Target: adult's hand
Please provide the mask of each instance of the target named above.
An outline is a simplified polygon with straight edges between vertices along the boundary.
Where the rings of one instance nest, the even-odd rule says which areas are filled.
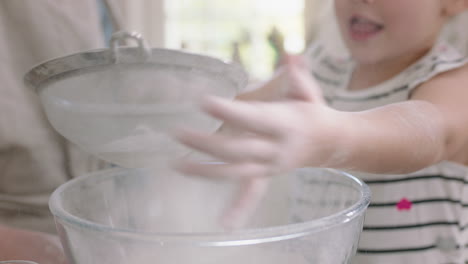
[[[27,260],[36,262],[40,264],[65,264],[67,263],[61,246],[58,237],[43,233],[11,228],[0,225],[0,260]]]

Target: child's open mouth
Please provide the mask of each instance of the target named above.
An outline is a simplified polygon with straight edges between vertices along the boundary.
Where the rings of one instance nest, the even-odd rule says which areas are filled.
[[[350,27],[350,34],[352,39],[356,41],[363,41],[367,40],[381,32],[384,28],[384,26],[383,25],[366,18],[359,16],[356,15],[351,18],[349,23]]]

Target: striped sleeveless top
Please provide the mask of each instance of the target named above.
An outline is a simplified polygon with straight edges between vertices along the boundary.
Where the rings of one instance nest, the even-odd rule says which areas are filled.
[[[367,264],[400,264],[404,263],[419,264],[431,264],[468,263],[468,172],[467,167],[451,162],[443,162],[408,175],[382,175],[359,173],[351,173],[366,182],[372,190],[372,199],[366,215],[363,232],[361,236],[357,254],[352,263]],[[331,107],[344,111],[361,111],[389,104],[408,100],[413,89],[440,73],[463,66],[468,60],[452,47],[444,42],[438,42],[429,53],[397,76],[376,86],[357,91],[347,91],[347,85],[352,73],[353,64],[349,59],[330,56],[325,48],[319,44],[312,47],[306,55],[311,62],[311,73],[322,87],[326,100]]]

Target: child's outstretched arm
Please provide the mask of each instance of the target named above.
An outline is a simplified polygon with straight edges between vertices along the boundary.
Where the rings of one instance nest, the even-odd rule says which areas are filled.
[[[468,105],[465,101],[468,95],[468,66],[459,69],[444,73],[423,84],[414,91],[409,101],[397,104],[393,104],[369,111],[353,114],[351,119],[355,119],[356,125],[355,133],[364,133],[368,138],[363,137],[358,134],[351,137],[354,147],[350,147],[354,152],[344,165],[350,167],[354,165],[356,170],[378,173],[410,173],[444,160],[452,161],[464,164],[468,161],[468,152],[466,148],[468,141]]]
[[[179,140],[190,147],[213,156],[227,163],[219,165],[206,165],[185,161],[178,168],[185,173],[210,177],[251,178],[266,177],[287,171],[294,168],[307,166],[340,168],[375,173],[406,173],[414,171],[443,160],[458,160],[463,158],[463,151],[468,141],[468,104],[464,101],[468,96],[468,89],[464,88],[468,80],[467,67],[440,75],[417,89],[409,101],[390,105],[362,112],[342,112],[331,109],[321,100],[316,100],[314,91],[318,88],[305,69],[293,65],[289,70],[290,83],[293,90],[300,91],[297,97],[274,102],[246,101],[231,102],[215,98],[208,99],[204,107],[205,112],[246,133],[236,135],[206,134],[191,130],[179,134]]]

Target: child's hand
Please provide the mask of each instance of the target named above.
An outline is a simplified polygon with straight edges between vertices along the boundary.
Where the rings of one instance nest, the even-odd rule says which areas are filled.
[[[251,179],[267,177],[283,173],[295,168],[305,166],[311,160],[309,154],[313,152],[319,154],[323,152],[327,141],[326,137],[330,136],[328,129],[332,126],[333,118],[329,115],[335,112],[325,105],[322,98],[317,96],[317,87],[314,81],[304,69],[296,65],[288,66],[287,75],[289,86],[284,99],[275,102],[247,101],[230,101],[218,98],[208,98],[203,107],[206,112],[212,116],[223,121],[228,126],[235,129],[239,133],[228,135],[221,133],[209,134],[187,129],[178,134],[179,141],[191,148],[209,155],[226,164],[206,165],[187,160],[181,163],[178,169],[184,173],[198,176],[218,178]],[[323,160],[318,156],[313,158],[319,163]],[[310,148],[318,148],[312,152]]]
[[[207,165],[185,160],[179,164],[178,169],[185,174],[207,177],[236,179],[242,181],[240,190],[237,198],[224,217],[224,226],[233,228],[241,226],[253,211],[267,189],[270,177],[305,165],[312,148],[317,148],[317,153],[321,154],[327,141],[321,138],[332,136],[325,128],[330,127],[327,122],[334,119],[328,115],[329,109],[325,104],[319,89],[305,68],[301,60],[295,57],[289,57],[287,67],[279,72],[270,83],[274,84],[241,96],[244,101],[237,101],[233,102],[217,98],[208,98],[204,106],[204,110],[214,117],[224,121],[224,126],[235,133],[224,133],[208,134],[188,129],[179,133],[178,138],[182,143],[194,149],[209,155],[226,163],[215,165],[211,164]],[[317,159],[319,164],[322,159],[318,154]]]

